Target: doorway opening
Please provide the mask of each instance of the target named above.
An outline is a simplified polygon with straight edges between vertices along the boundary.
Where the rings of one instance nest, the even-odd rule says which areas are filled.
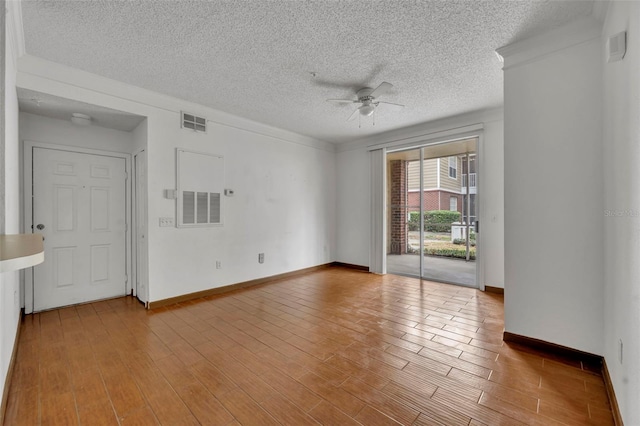
[[[148,264],[146,245],[137,245],[137,230],[147,228],[146,208],[138,210],[139,205],[146,207],[147,182],[145,168],[135,155],[147,148],[147,120],[144,116],[18,87],[17,92],[20,111],[19,129],[23,152],[21,186],[22,231],[26,233],[41,233],[45,239],[45,260],[42,265],[24,270],[20,297],[26,313],[133,294],[137,289],[144,299],[148,293],[146,268],[138,267],[140,263]],[[70,120],[72,112],[92,118],[87,123]],[[133,158],[138,159],[139,170],[133,168]],[[134,194],[140,194],[140,203],[134,204]]]
[[[387,273],[419,277],[424,279],[478,288],[476,261],[478,255],[479,226],[478,207],[478,137],[465,139],[387,153]]]

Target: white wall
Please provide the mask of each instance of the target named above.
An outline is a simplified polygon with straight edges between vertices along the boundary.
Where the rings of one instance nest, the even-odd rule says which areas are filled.
[[[335,169],[335,153],[280,140],[222,125],[210,124],[207,136],[179,129],[174,114],[150,125],[148,160],[149,184],[149,279],[150,301],[300,269],[334,261]],[[157,226],[159,217],[175,215],[175,201],[162,198],[163,189],[175,188],[175,147],[225,156],[225,187],[235,191],[234,197],[223,197],[224,226],[192,229],[161,228]],[[157,137],[160,133],[175,136],[159,145]],[[258,264],[258,253],[265,253],[265,264]],[[215,260],[221,261],[223,269],[215,270]]]
[[[640,2],[610,2],[603,33],[605,42],[610,36],[627,30],[627,53],[622,61],[603,64],[604,88],[604,142],[603,146],[604,170],[604,252],[605,256],[604,313],[604,354],[625,424],[632,425],[640,424],[640,306],[640,214],[640,170],[638,166],[640,157]],[[622,364],[619,359],[619,340],[625,344]]]
[[[482,181],[481,193],[479,193],[481,219],[480,234],[482,250],[479,254],[483,261],[485,285],[504,289],[505,284],[504,271],[504,122],[501,116],[499,120],[485,120],[484,125],[484,132],[481,165],[479,172],[479,177]]]
[[[66,120],[55,119],[21,112],[19,119],[20,140],[24,141],[64,145],[124,153],[131,153],[134,148],[134,142],[133,133],[100,127],[95,125],[87,126],[78,126]]]
[[[484,130],[482,154],[482,168],[479,172],[484,192],[480,194],[482,253],[485,264],[485,285],[504,288],[503,203],[503,123],[501,110],[488,112],[468,114],[391,132],[368,140],[349,143],[338,147],[337,161],[338,191],[337,215],[338,221],[336,261],[365,266],[369,266],[370,234],[370,161],[367,146],[375,144],[411,139],[427,139],[433,133],[483,122]]]
[[[10,11],[7,15],[7,26],[5,34],[7,38],[5,56],[5,95],[3,112],[5,116],[4,149],[5,173],[5,198],[4,211],[0,212],[0,221],[4,221],[4,233],[9,234],[19,234],[20,213],[19,204],[20,197],[19,190],[19,154],[18,131],[18,109],[16,87],[16,64],[17,50],[12,36],[13,26],[12,15]],[[19,272],[5,272],[0,274],[0,384],[4,385],[15,341],[20,312]],[[9,3],[7,8],[12,9],[15,5]]]
[[[506,331],[555,343],[595,354],[603,354],[603,282],[604,278],[602,238],[603,183],[601,157],[601,86],[602,73],[599,26],[591,25],[579,28],[586,40],[570,46],[555,47],[539,56],[515,60],[505,56],[504,86],[505,240],[505,325]],[[569,34],[561,33],[560,40],[570,40]],[[548,34],[544,40],[554,42],[553,34]]]
[[[197,105],[28,56],[20,58],[18,80],[20,87],[136,114],[147,117],[146,130],[147,137],[148,187],[149,300],[154,301],[244,281],[273,275],[331,262],[335,256],[335,153],[332,145],[249,121]],[[175,217],[176,201],[163,198],[163,190],[175,188],[176,147],[225,156],[225,187],[235,190],[235,197],[224,197],[225,208],[224,227],[192,229],[159,228],[159,217]],[[179,114],[182,109],[211,119],[206,135],[179,128]],[[265,264],[258,264],[258,252],[265,252]],[[215,269],[215,260],[222,261],[222,269]],[[134,136],[134,142],[138,147],[141,138]]]
[[[337,155],[337,246],[336,261],[363,266],[369,266],[369,259],[371,224],[370,155],[366,148],[361,147],[340,152]]]
[[[145,119],[134,129],[132,133],[133,141],[133,146],[130,152],[134,154],[146,149],[147,145],[148,137],[147,124],[147,120]]]

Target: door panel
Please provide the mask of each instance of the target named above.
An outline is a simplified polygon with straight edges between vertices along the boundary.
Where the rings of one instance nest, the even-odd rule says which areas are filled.
[[[53,196],[54,208],[54,212],[55,216],[52,222],[56,225],[55,230],[58,232],[75,231],[77,205],[76,196],[77,188],[74,186],[54,185],[54,192]]]
[[[45,262],[34,268],[34,311],[124,295],[126,290],[126,159],[114,157],[41,148],[33,148],[33,212],[34,232],[42,233],[45,240]]]

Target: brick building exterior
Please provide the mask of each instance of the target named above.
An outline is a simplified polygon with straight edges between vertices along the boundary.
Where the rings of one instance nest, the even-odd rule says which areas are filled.
[[[406,178],[407,170],[407,162],[403,160],[391,160],[388,165],[389,181],[389,232],[390,236],[389,241],[389,254],[406,254],[407,248],[407,233],[406,229],[407,213],[407,182]]]

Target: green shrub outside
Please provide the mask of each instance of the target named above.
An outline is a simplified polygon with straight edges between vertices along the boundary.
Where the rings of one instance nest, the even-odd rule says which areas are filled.
[[[424,230],[427,232],[451,232],[451,224],[454,222],[459,222],[461,215],[459,211],[439,210],[430,211],[424,212]],[[418,231],[420,226],[420,217],[419,212],[410,212],[410,216],[408,226],[409,231]]]
[[[464,248],[457,249],[443,248],[424,248],[425,255],[429,255],[447,257],[466,259],[466,249]],[[470,259],[475,261],[476,257],[475,254],[475,250],[470,250]]]
[[[409,215],[408,227],[408,231],[419,231],[419,225],[420,227],[419,220],[419,212],[410,212]]]
[[[465,245],[466,247],[466,240],[464,239],[454,239],[453,242],[453,244],[460,245]],[[476,245],[475,239],[474,238],[470,238],[470,245],[471,247],[475,247]]]

